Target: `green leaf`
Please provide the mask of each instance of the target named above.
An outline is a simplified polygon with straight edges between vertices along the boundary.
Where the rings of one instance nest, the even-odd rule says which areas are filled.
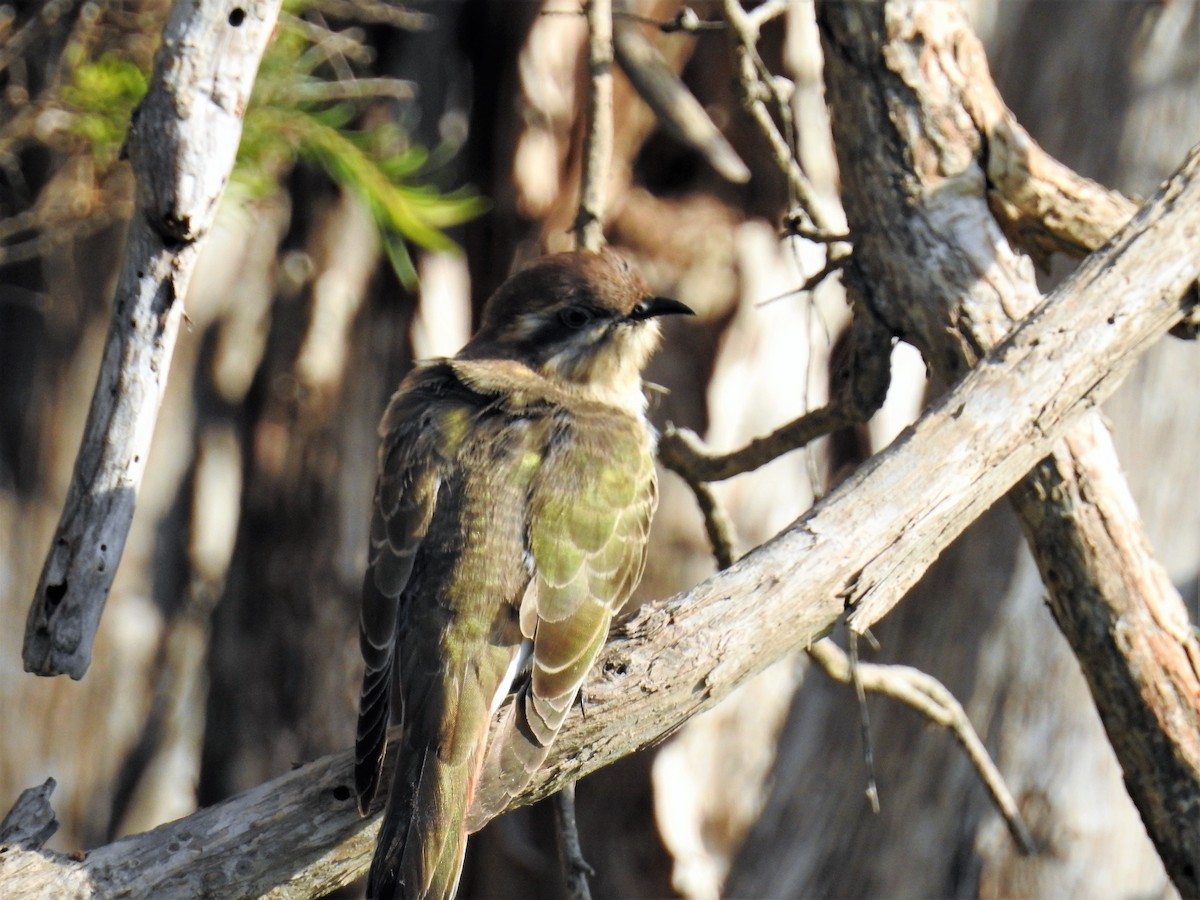
[[[115,162],[124,139],[133,110],[148,90],[149,76],[133,62],[114,53],[105,53],[96,60],[81,62],[70,69],[68,82],[63,86],[60,97],[65,108],[72,113],[68,130],[89,144],[94,158],[104,166]]]
[[[333,181],[361,198],[376,221],[385,252],[399,280],[408,287],[416,284],[416,273],[406,242],[434,250],[457,249],[444,231],[480,215],[489,207],[485,199],[465,187],[443,193],[430,182],[439,167],[450,160],[458,148],[446,145],[431,150],[412,144],[396,120],[378,115],[378,101],[369,91],[379,92],[380,78],[369,80],[360,95],[355,80],[345,78],[348,55],[336,67],[330,63],[330,50],[313,42],[319,30],[294,17],[309,4],[299,0],[285,7],[293,14],[281,16],[279,32],[265,54],[245,119],[235,178],[253,195],[270,192],[297,159],[308,160],[323,169]]]

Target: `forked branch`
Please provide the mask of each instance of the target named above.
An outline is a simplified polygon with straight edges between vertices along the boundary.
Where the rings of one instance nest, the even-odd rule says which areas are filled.
[[[587,686],[589,715],[569,717],[546,765],[519,803],[540,799],[573,779],[657,741],[783,655],[812,645],[839,621],[847,604],[867,595],[900,598],[956,536],[1044,456],[1076,417],[1110,394],[1136,357],[1185,314],[1182,297],[1200,272],[1200,153],[1193,152],[1183,168],[1107,248],[1095,255],[1001,346],[986,355],[976,370],[932,405],[910,432],[872,460],[789,528],[730,567],[682,595],[645,606],[616,629]],[[356,818],[349,752],[316,761],[237,797],[162,827],[94,850],[83,861],[21,850],[0,855],[0,878],[17,893],[52,885],[80,896],[112,895],[123,891],[143,896],[188,897],[210,892],[241,895],[308,896],[354,879],[366,866],[375,827]],[[934,457],[948,461],[934,480],[922,462]]]

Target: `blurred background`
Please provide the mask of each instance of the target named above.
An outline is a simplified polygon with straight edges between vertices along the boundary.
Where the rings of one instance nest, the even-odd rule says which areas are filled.
[[[21,669],[22,626],[61,507],[95,379],[132,198],[132,174],[119,153],[129,114],[145,88],[168,6],[159,0],[58,0],[0,5],[0,612],[0,809],[51,775],[61,829],[49,846],[71,852],[181,816],[352,743],[358,683],[357,608],[375,463],[375,428],[389,395],[415,358],[453,353],[465,341],[483,299],[521,261],[571,246],[585,100],[583,20],[573,0],[440,0],[396,6],[374,0],[289,1],[255,87],[237,170],[194,277],[138,509],[86,679],[37,679]],[[912,664],[941,678],[964,705],[1049,853],[1022,859],[952,737],[890,701],[870,699],[882,814],[869,812],[855,697],[796,659],[782,661],[656,749],[621,761],[579,784],[580,829],[596,896],[1170,896],[1173,892],[1126,792],[1076,663],[1042,603],[1043,590],[1012,515],[1002,503],[973,526],[878,630],[877,660]],[[823,249],[780,232],[786,187],[732,89],[732,45],[725,30],[673,33],[638,25],[700,100],[752,174],[735,184],[666,132],[618,72],[615,159],[608,183],[608,240],[642,267],[655,293],[678,297],[698,311],[694,321],[667,321],[665,345],[650,369],[655,421],[693,428],[715,447],[729,450],[825,401],[831,354],[848,317],[836,278],[803,295],[796,288],[823,265]],[[1081,173],[1132,195],[1148,195],[1200,137],[1200,4],[1186,0],[1112,3],[978,0],[968,5],[1006,102],[1045,148]],[[1200,544],[1200,477],[1192,460],[1200,435],[1196,348],[1170,339],[1153,348],[1107,407],[1123,462],[1156,549],[1196,616]],[[922,405],[925,368],[913,350],[898,346],[890,401],[867,429],[841,435],[717,487],[745,552],[794,519],[849,468],[888,442]],[[835,222],[840,218],[812,3],[797,0],[765,28],[760,49],[770,70],[791,80],[797,152]],[[561,890],[548,810],[535,806],[499,819],[470,844],[463,897],[557,896]],[[642,599],[674,595],[715,570],[691,492],[666,473]],[[661,23],[680,14],[675,0],[631,0],[625,10]],[[720,19],[720,3],[690,3],[703,20]]]

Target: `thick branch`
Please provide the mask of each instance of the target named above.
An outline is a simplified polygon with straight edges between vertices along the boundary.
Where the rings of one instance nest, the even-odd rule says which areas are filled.
[[[1000,233],[994,214],[996,188],[1025,221],[1024,234],[1042,233],[1051,246],[1091,247],[1129,211],[1123,200],[1071,176],[1007,124],[997,98],[979,85],[989,77],[981,48],[957,6],[893,1],[881,5],[823,3],[818,8],[827,65],[827,86],[842,174],[847,221],[856,239],[854,263],[874,310],[895,330],[917,346],[943,383],[955,383],[996,343],[1010,352],[1021,346],[1023,330],[1007,342],[1004,335],[1040,301],[1031,267]],[[1079,659],[1142,818],[1175,884],[1184,895],[1200,894],[1200,745],[1200,676],[1194,664],[1200,645],[1179,623],[1187,618],[1181,599],[1152,554],[1126,487],[1103,425],[1095,414],[1080,421],[1013,496],[1059,622]],[[1089,258],[1069,286],[1077,290],[1104,283],[1115,293],[1142,289],[1138,279],[1112,281],[1098,267],[1115,252],[1111,243],[1106,253]],[[850,618],[852,627],[865,630],[895,603],[895,597],[868,593]],[[1092,340],[1071,316],[1059,318],[1057,340]],[[1111,310],[1099,321],[1081,306],[1079,315],[1115,332],[1127,324],[1123,312]],[[1029,368],[1014,376],[1027,382],[1044,376]],[[940,460],[945,467],[960,465],[958,453]],[[1118,242],[1143,226],[1135,219]],[[1195,231],[1179,234],[1194,242]]]
[[[645,606],[616,629],[587,687],[587,715],[569,717],[548,762],[519,802],[542,798],[567,782],[659,740],[788,652],[810,646],[834,626],[847,604],[865,597],[900,598],[956,536],[1046,454],[1073,419],[1111,393],[1134,359],[1183,315],[1180,297],[1200,271],[1200,153],[1193,153],[1184,168],[1108,248],[1093,257],[975,371],[929,409],[913,428],[785,531],[735,564],[684,594]],[[5,885],[45,885],[51,875],[84,897],[124,892],[157,897],[191,897],[206,889],[227,896],[251,896],[284,884],[273,896],[302,896],[349,881],[364,869],[374,835],[354,814],[350,753],[321,759],[238,797],[152,831],[92,851],[83,862],[14,852],[0,857],[0,879],[28,877]]]
[[[1010,239],[1043,262],[1055,251],[1080,258],[1100,247],[1136,213],[1137,205],[1128,198],[1074,172],[1044,151],[1023,128],[1005,104],[991,78],[981,42],[971,38],[957,44],[957,58],[962,74],[963,104],[981,135],[986,137],[986,167],[992,211]]]
[[[26,669],[37,674],[83,676],[90,664],[92,643],[127,537],[165,386],[190,275],[231,169],[240,138],[242,118],[262,53],[278,16],[279,0],[255,0],[236,6],[209,1],[175,3],[158,56],[150,89],[134,116],[126,147],[137,178],[137,198],[96,388],[63,511],[28,616],[23,654]]]

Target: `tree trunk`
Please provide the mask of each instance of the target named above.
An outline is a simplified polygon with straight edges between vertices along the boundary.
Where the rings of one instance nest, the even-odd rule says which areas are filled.
[[[1040,602],[1045,592],[1007,509],[998,508],[975,525],[877,631],[886,658],[934,673],[961,699],[1000,765],[1044,851],[1033,858],[1021,858],[962,758],[943,734],[924,731],[912,715],[883,700],[872,702],[872,731],[883,799],[883,814],[872,816],[863,798],[858,726],[849,691],[811,680],[797,699],[781,749],[772,799],[737,861],[728,888],[735,895],[807,896],[812,894],[993,895],[1051,896],[1119,892],[1156,892],[1172,889],[1132,803],[1076,662]],[[1065,154],[1067,164],[1121,142],[1102,119],[1061,100],[1064,80],[1089,87],[1076,94],[1086,103],[1104,98],[1110,116],[1140,90],[1102,88],[1104,79],[1135,80],[1139,68],[1132,42],[1149,8],[1087,6],[1005,5],[997,52],[1037,71],[1014,74],[1009,84],[1053,98],[1045,109],[1062,140],[1047,148],[1058,154],[1069,138],[1079,155]],[[1113,416],[1117,445],[1132,449],[1145,426]],[[1162,484],[1160,467],[1143,465],[1131,473],[1134,490]],[[1156,384],[1135,408],[1189,399]],[[1195,355],[1168,342],[1151,352],[1155,356]],[[1175,570],[1177,584],[1194,579],[1195,559]],[[1026,122],[1020,93],[1011,98],[1021,120],[1040,136],[1037,120]],[[1176,155],[1186,150],[1187,129],[1172,130]],[[1186,444],[1186,440],[1156,444],[1156,458]],[[1169,418],[1186,429],[1195,417],[1185,413]],[[1084,174],[1112,175],[1099,166],[1083,165]],[[1129,400],[1117,396],[1109,410],[1129,409]],[[1044,52],[1030,52],[1029,40],[1045,42]],[[1099,131],[1090,142],[1079,137],[1087,127]],[[1135,375],[1123,393],[1145,382]],[[1167,543],[1166,560],[1179,558]],[[1115,112],[1118,123],[1133,111]],[[1090,40],[1075,39],[1085,27]]]

